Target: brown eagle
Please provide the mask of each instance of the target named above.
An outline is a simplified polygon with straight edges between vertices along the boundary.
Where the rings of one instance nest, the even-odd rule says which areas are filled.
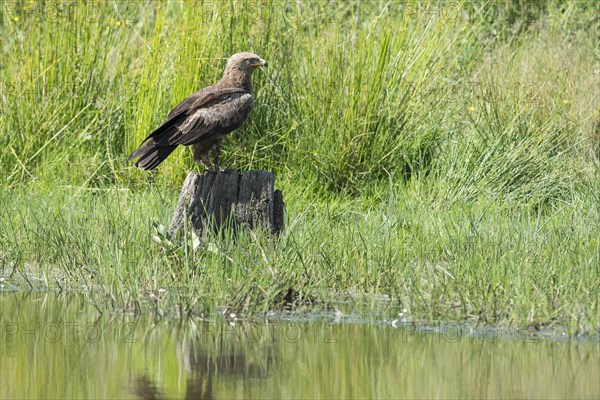
[[[219,155],[222,141],[227,134],[236,129],[244,122],[253,108],[252,85],[251,74],[258,67],[267,66],[267,62],[255,54],[244,52],[235,54],[229,58],[223,76],[216,84],[197,91],[177,105],[168,115],[166,120],[146,138],[141,146],[129,155],[128,159],[138,158],[134,165],[143,170],[151,170],[155,168],[173,152],[178,145],[192,146],[194,161],[202,163],[209,171],[219,171]],[[209,158],[212,150],[213,161]]]

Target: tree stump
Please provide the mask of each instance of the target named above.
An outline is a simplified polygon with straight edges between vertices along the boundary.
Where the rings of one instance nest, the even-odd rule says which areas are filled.
[[[172,238],[176,235],[184,219],[188,218],[198,238],[204,238],[211,226],[216,232],[223,228],[230,227],[236,229],[244,225],[251,229],[259,225],[266,228],[275,234],[280,232],[283,228],[284,222],[284,204],[281,190],[274,190],[275,174],[260,170],[247,171],[242,173],[234,170],[212,172],[202,175],[195,172],[190,172],[185,179],[177,206],[167,235]]]

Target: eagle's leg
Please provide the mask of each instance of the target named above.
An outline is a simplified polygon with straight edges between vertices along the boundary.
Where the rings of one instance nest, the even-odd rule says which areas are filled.
[[[219,167],[219,158],[220,152],[222,145],[222,141],[218,141],[212,148],[211,150],[213,157],[213,161],[214,171],[218,172],[220,170]]]
[[[213,167],[210,161],[209,151],[205,150],[202,146],[198,144],[194,144],[192,147],[193,154],[195,163],[201,163],[206,169],[206,170],[211,172],[214,171]]]
[[[203,153],[201,159],[200,157],[200,161],[207,171],[212,172],[213,172],[216,170],[212,168],[214,167],[210,161],[209,154],[210,153],[207,152]]]

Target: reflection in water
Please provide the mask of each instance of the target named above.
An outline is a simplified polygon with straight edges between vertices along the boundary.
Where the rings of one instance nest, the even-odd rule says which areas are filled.
[[[153,400],[163,399],[164,397],[160,391],[148,376],[143,375],[138,377],[134,380],[133,387],[133,391],[138,397],[142,399]],[[206,399],[213,398],[210,396],[206,397],[202,396],[196,398]],[[187,399],[191,397],[186,396]]]
[[[543,340],[524,336],[509,336],[500,340],[496,335],[469,336],[459,331],[436,332],[394,328],[388,323],[333,323],[325,318],[304,322],[277,320],[266,323],[209,321],[201,322],[101,316],[79,295],[0,293],[0,398],[128,398],[147,399],[204,398],[584,398],[600,398],[600,348],[598,341],[576,342]]]
[[[228,380],[237,381],[249,379],[266,379],[269,366],[273,364],[273,355],[265,358],[263,363],[259,363],[247,358],[244,348],[248,344],[240,342],[247,336],[226,323],[219,326],[220,330],[216,330],[214,324],[204,323],[203,328],[210,327],[200,332],[195,328],[195,335],[189,335],[187,330],[179,328],[174,333],[176,355],[188,374],[184,399],[213,399],[213,382],[219,380]],[[166,397],[158,388],[148,374],[142,374],[134,379],[133,386],[133,392],[141,399],[162,399]],[[227,344],[230,336],[234,339],[232,343],[238,343],[239,346]]]

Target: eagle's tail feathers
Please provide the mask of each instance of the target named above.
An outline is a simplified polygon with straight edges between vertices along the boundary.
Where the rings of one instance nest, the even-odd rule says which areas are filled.
[[[143,170],[150,170],[154,169],[163,161],[175,150],[177,146],[157,146],[150,142],[139,149],[133,152],[130,156],[130,158],[141,157],[136,161],[135,166]]]
[[[142,145],[128,156],[128,160],[140,158],[135,165],[144,170],[153,169],[165,159],[178,145],[177,141],[181,133],[177,126],[168,121],[151,133],[144,141]]]
[[[155,143],[151,141],[141,146],[130,154],[127,159],[127,160],[131,160],[141,156],[141,155],[150,150],[154,147]]]

